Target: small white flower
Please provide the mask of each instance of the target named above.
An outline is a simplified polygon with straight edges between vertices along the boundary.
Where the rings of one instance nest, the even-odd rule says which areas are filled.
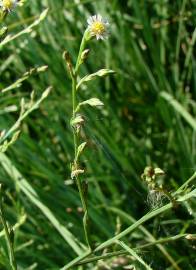
[[[0,0],[0,7],[4,10],[2,11],[6,11],[10,12],[17,6],[18,2],[18,0]]]
[[[88,25],[88,29],[90,33],[91,36],[96,36],[97,40],[102,39],[102,40],[108,38],[109,32],[109,22],[100,15],[99,14],[97,15],[91,16],[87,21]]]

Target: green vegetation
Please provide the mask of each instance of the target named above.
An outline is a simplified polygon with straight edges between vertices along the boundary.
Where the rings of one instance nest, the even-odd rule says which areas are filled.
[[[196,25],[196,4],[194,0],[180,0],[176,1],[160,0],[57,0],[45,0],[39,1],[25,0],[10,13],[3,13],[0,28],[0,132],[0,182],[2,186],[0,196],[0,270],[56,270],[61,269],[96,270],[115,269],[192,270],[196,269],[195,251],[196,167],[196,65],[195,57]],[[66,63],[71,58],[75,67],[81,41],[87,26],[87,19],[93,14],[100,14],[110,22],[110,36],[107,41],[92,39],[86,47],[90,50],[77,75],[79,80],[102,69],[116,73],[102,79],[99,72],[97,78],[80,85],[80,90],[76,90],[75,77],[70,76]],[[73,88],[77,93],[77,102],[83,102],[92,98],[101,105],[96,109],[91,106],[81,106],[83,124],[80,133],[80,143],[86,142],[80,161],[81,177],[76,186],[74,162],[77,158],[77,149],[79,142],[74,144],[70,120],[78,116],[73,111]],[[88,194],[84,194],[83,181],[88,185]],[[88,223],[83,217],[88,218]]]

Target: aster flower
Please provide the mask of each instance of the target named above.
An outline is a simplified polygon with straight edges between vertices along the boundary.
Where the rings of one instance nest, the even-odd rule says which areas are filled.
[[[102,39],[102,40],[108,38],[109,32],[109,22],[100,15],[99,14],[97,15],[92,16],[87,20],[88,26],[88,30],[90,34],[92,37],[96,36],[97,40]]]
[[[10,12],[17,6],[18,2],[18,0],[0,0],[0,7],[4,10],[2,11],[6,11]]]

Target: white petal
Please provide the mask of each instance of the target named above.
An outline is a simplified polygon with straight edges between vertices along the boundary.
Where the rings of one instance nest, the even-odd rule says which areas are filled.
[[[96,18],[96,15],[94,15],[93,17],[92,15],[92,20],[94,21],[98,20]]]
[[[87,22],[90,26],[92,24],[93,20],[92,16],[88,18]]]
[[[102,22],[102,17],[99,13],[97,16],[97,20],[101,22]]]

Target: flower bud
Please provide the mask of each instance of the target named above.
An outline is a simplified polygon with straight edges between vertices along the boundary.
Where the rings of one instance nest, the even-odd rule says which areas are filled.
[[[63,57],[66,62],[68,69],[71,75],[73,75],[73,67],[71,57],[68,51],[65,50],[63,54]]]
[[[81,64],[85,62],[88,57],[90,50],[91,49],[87,49],[83,51],[81,57]]]

